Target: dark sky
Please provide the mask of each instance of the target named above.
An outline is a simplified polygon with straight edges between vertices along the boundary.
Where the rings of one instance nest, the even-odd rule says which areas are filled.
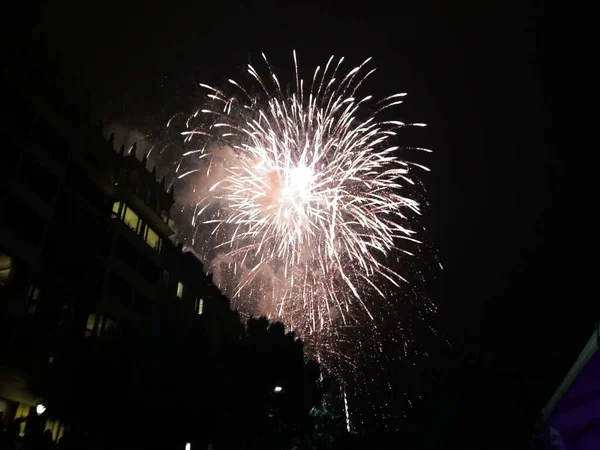
[[[433,172],[425,179],[432,208],[427,220],[445,268],[438,285],[432,284],[432,295],[442,310],[442,328],[456,347],[473,341],[496,357],[498,365],[523,368],[524,373],[546,373],[556,384],[591,332],[600,310],[588,299],[582,299],[574,278],[578,262],[570,260],[564,170],[557,143],[553,118],[553,90],[547,63],[549,18],[546,10],[530,1],[476,2],[355,2],[310,4],[306,2],[238,2],[244,6],[229,5],[224,2],[190,2],[184,7],[173,6],[175,2],[86,2],[80,10],[55,5],[27,13],[34,39],[44,42],[50,53],[59,52],[65,65],[93,90],[96,106],[110,120],[150,131],[178,111],[189,109],[195,82],[220,84],[227,78],[240,78],[249,59],[257,65],[263,50],[278,68],[292,68],[291,50],[296,48],[301,65],[311,70],[332,54],[343,55],[355,65],[371,55],[379,72],[369,86],[377,94],[409,92],[405,105],[398,110],[402,119],[427,122],[428,128],[409,138],[435,150],[428,163]]]

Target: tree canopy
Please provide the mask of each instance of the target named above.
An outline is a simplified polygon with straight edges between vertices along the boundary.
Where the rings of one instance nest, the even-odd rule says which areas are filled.
[[[185,442],[224,443],[231,448],[291,448],[299,435],[312,426],[311,409],[319,405],[322,395],[319,383],[319,365],[305,361],[302,342],[292,333],[286,332],[282,323],[271,323],[265,318],[250,318],[244,327],[236,312],[210,317],[191,314],[176,304],[163,304],[152,315],[133,326],[107,332],[99,337],[85,337],[67,320],[48,341],[29,370],[28,383],[32,391],[44,399],[48,415],[63,420],[72,429],[87,433],[107,448],[121,447],[142,448],[159,443],[184,447]]]

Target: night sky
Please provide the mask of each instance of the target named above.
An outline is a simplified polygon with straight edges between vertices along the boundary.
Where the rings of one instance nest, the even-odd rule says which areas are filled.
[[[431,206],[425,219],[445,269],[429,291],[440,308],[439,327],[454,349],[477,347],[512,377],[538,380],[531,410],[541,408],[591,334],[600,309],[573,287],[577,263],[570,262],[563,159],[555,140],[552,99],[555,88],[549,81],[547,58],[548,12],[528,1],[482,2],[395,2],[393,7],[371,2],[309,4],[305,2],[242,2],[238,5],[205,6],[206,2],[191,2],[184,8],[173,6],[175,2],[89,2],[79,10],[55,6],[28,12],[29,31],[20,37],[42,43],[48,54],[60,55],[61,64],[92,91],[95,110],[109,122],[116,122],[148,132],[160,126],[174,113],[190,109],[196,82],[220,85],[228,78],[241,78],[248,60],[257,65],[263,51],[280,73],[292,75],[292,49],[298,52],[300,65],[310,70],[325,63],[331,54],[343,55],[355,66],[371,55],[378,70],[367,88],[376,95],[409,92],[404,105],[397,109],[399,120],[426,122],[429,127],[409,136],[410,142],[434,149],[427,162],[433,171],[424,178]]]

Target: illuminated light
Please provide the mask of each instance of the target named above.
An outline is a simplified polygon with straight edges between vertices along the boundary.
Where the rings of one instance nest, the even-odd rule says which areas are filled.
[[[121,202],[114,202],[113,205],[111,217],[115,218],[116,217],[120,217],[120,214]]]
[[[130,208],[129,207],[125,207],[125,213],[123,217],[123,221],[133,230],[137,232],[138,227],[139,219],[138,215]]]
[[[177,289],[177,297],[181,298],[183,297],[184,285],[180,282],[178,282]]]
[[[46,406],[40,403],[36,407],[36,413],[39,415],[43,414],[46,410]]]
[[[91,336],[94,332],[94,328],[96,321],[96,314],[92,313],[88,315],[88,317],[86,327],[86,336]]]
[[[119,218],[134,231],[143,237],[145,242],[154,249],[160,252],[162,241],[160,237],[152,228],[146,225],[144,228],[144,223],[134,211],[125,204],[118,202],[113,203],[111,218]]]
[[[277,393],[279,393],[283,391],[283,388],[280,386],[275,386],[274,388],[274,392]]]
[[[188,441],[185,445],[185,450],[191,450],[191,443],[189,442]]]
[[[115,321],[106,316],[101,314],[92,313],[88,315],[86,327],[86,336],[99,336],[105,331],[112,330],[116,329],[117,325]]]
[[[146,241],[152,248],[157,249],[158,249],[160,240],[159,236],[157,234],[152,228],[148,227]]]
[[[11,276],[13,272],[14,268],[14,262],[11,256],[4,253],[0,252],[0,286],[7,285],[12,277]]]

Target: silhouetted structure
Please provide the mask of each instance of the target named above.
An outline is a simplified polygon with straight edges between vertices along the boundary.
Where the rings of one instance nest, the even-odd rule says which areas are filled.
[[[545,427],[544,431],[548,442],[547,448],[557,448],[561,445],[568,449],[588,450],[600,448],[600,322],[597,323],[596,329],[592,335],[562,382],[550,399],[542,412]]]
[[[89,117],[36,87],[21,74],[5,68],[2,84],[3,114],[0,124],[2,155],[0,175],[0,412],[4,424],[15,418],[36,417],[35,407],[41,400],[33,397],[27,390],[23,374],[31,358],[45,351],[48,364],[53,364],[52,350],[44,342],[63,322],[76,323],[81,334],[98,337],[112,328],[127,328],[150,313],[162,302],[182,302],[193,312],[211,317],[221,314],[231,314],[228,301],[213,284],[211,276],[205,275],[201,263],[193,256],[171,242],[170,210],[174,203],[172,190],[166,192],[164,180],[156,180],[156,171],[147,171],[145,158],[138,159],[135,147],[117,152],[101,136],[101,125],[90,126]],[[63,433],[60,424],[48,422],[45,427],[52,429],[55,439]]]

